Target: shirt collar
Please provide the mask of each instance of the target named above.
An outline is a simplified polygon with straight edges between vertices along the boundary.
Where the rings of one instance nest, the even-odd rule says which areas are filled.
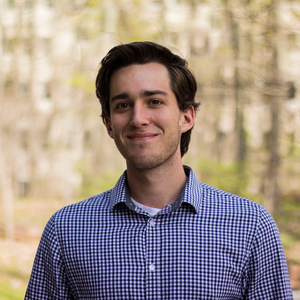
[[[192,169],[188,166],[184,166],[184,169],[188,177],[188,180],[184,189],[180,195],[177,199],[172,205],[171,211],[175,211],[180,207],[182,203],[186,203],[192,205],[198,214],[200,211],[202,201],[201,184],[197,179]],[[115,186],[111,191],[110,208],[113,209],[117,204],[122,203],[126,204],[130,209],[135,210],[135,206],[131,200],[127,184],[127,171],[125,171],[119,179]]]
[[[198,214],[199,213],[201,208],[202,202],[202,184],[198,181],[194,172],[193,172],[192,168],[189,167],[184,165],[184,169],[187,175],[189,173],[188,178],[182,198],[182,203],[187,203],[194,207],[194,208]]]

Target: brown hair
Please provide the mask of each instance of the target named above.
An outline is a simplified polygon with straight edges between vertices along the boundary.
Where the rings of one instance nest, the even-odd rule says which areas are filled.
[[[196,111],[200,103],[195,102],[195,96],[197,89],[197,84],[194,76],[188,68],[188,64],[187,61],[172,53],[168,48],[152,42],[135,42],[121,45],[112,48],[102,60],[101,65],[96,78],[96,94],[102,106],[102,112],[101,116],[104,123],[106,117],[110,117],[110,94],[109,85],[112,74],[121,68],[135,64],[145,64],[153,62],[159,63],[165,66],[169,72],[171,89],[176,97],[179,109],[183,111],[187,110],[192,105]],[[190,141],[191,129],[182,134],[180,146],[182,156],[187,152]]]

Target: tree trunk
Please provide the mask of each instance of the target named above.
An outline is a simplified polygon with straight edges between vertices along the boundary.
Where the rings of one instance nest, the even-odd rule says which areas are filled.
[[[235,159],[241,166],[245,160],[246,148],[246,143],[244,125],[244,116],[243,103],[241,95],[241,79],[239,66],[240,62],[240,37],[239,26],[237,22],[234,17],[234,13],[231,8],[229,0],[224,0],[228,30],[230,35],[230,45],[232,49],[233,53],[234,75],[233,88],[234,86],[234,95],[236,111],[235,127],[236,135],[236,146]]]
[[[279,126],[280,109],[278,93],[280,86],[280,77],[278,57],[278,40],[279,22],[277,13],[279,2],[278,0],[272,0],[267,7],[268,12],[266,28],[265,40],[268,52],[271,53],[270,58],[266,66],[266,81],[268,85],[268,92],[267,97],[269,105],[271,117],[271,130],[268,137],[269,151],[269,155],[268,164],[266,172],[265,189],[265,206],[269,211],[271,213],[278,211],[281,197],[281,190],[279,184],[280,165],[279,144],[280,124]]]
[[[13,207],[14,199],[13,186],[13,182],[12,177],[7,165],[7,158],[4,153],[1,149],[4,149],[3,144],[2,132],[0,132],[0,146],[1,144],[0,151],[0,194],[2,199],[3,209],[4,231],[5,237],[8,239],[14,239],[14,214]]]

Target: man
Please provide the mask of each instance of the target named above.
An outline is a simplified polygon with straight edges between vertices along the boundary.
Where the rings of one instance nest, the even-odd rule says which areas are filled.
[[[206,299],[292,299],[292,295],[285,258],[277,227],[268,212],[258,204],[198,182],[192,170],[182,165],[181,158],[187,151],[196,111],[199,104],[195,102],[196,82],[185,61],[162,46],[147,41],[116,46],[104,58],[96,80],[97,95],[102,105],[102,115],[107,131],[126,161],[127,169],[121,177],[114,188],[84,201],[65,207],[52,216],[45,229],[38,249],[25,299]]]

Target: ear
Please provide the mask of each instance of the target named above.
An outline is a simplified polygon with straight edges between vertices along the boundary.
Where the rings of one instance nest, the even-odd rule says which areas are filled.
[[[114,139],[113,134],[113,130],[111,126],[111,119],[109,117],[105,117],[105,124],[107,131],[108,135],[113,139]]]
[[[181,133],[183,133],[187,131],[193,127],[195,120],[195,113],[194,108],[195,107],[191,106],[186,110],[181,112]]]

